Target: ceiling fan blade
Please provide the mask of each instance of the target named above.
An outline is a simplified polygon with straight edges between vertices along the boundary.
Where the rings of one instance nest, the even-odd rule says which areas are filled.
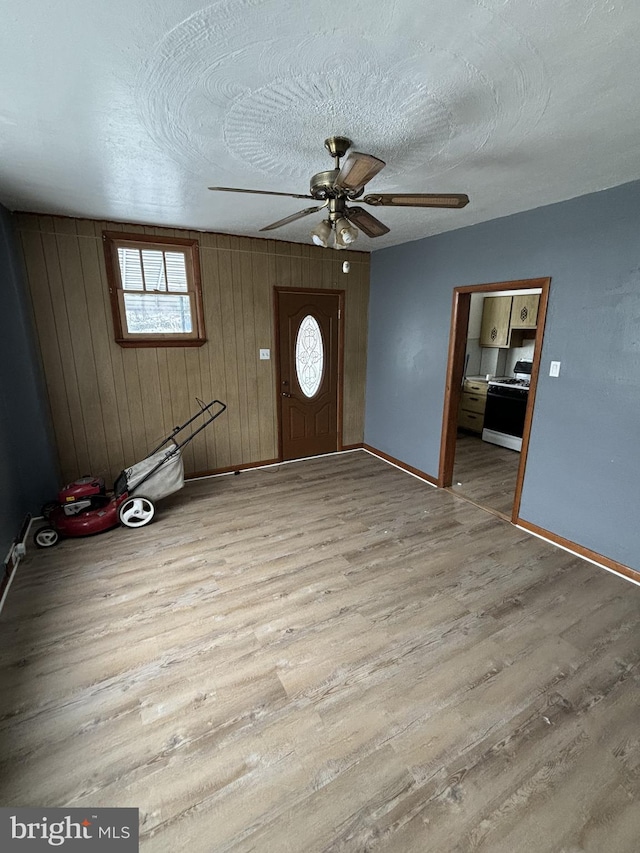
[[[295,221],[308,215],[323,209],[327,205],[325,204],[318,206],[305,209],[300,211],[280,220],[270,224],[258,230],[266,231],[275,229]]]
[[[469,204],[469,197],[465,194],[368,194],[361,201],[374,206],[397,206],[439,208],[461,208]]]
[[[208,187],[209,190],[215,191],[219,191],[241,193],[260,194],[278,196],[284,196],[292,198],[311,199],[314,197],[310,195],[293,194],[273,191],[266,191],[247,189],[223,187]]]
[[[355,207],[345,208],[345,216],[352,222],[367,236],[373,238],[381,236],[389,232],[389,228],[363,208],[356,206]]]
[[[386,163],[372,155],[355,152],[350,152],[341,167],[338,175],[335,181],[335,186],[339,188],[351,191],[355,191],[359,190],[384,167]]]

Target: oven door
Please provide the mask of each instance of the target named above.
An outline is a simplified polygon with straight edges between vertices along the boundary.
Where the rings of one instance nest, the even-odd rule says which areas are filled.
[[[521,388],[488,387],[484,421],[483,440],[517,450],[521,449],[528,395],[527,391]]]

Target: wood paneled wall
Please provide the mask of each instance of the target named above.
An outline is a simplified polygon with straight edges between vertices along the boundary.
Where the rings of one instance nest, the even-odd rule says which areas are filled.
[[[195,396],[208,400],[216,397],[227,403],[228,410],[186,448],[184,458],[187,475],[277,459],[278,454],[273,286],[345,289],[345,368],[343,444],[358,444],[363,440],[369,277],[369,254],[349,251],[350,274],[340,271],[346,253],[308,245],[117,223],[25,214],[15,215],[26,266],[56,436],[62,478],[65,483],[85,473],[102,474],[110,483],[121,469],[144,457],[159,440],[196,410]],[[102,230],[119,230],[166,236],[189,236],[199,241],[207,343],[199,348],[122,348],[115,344],[102,241]],[[271,361],[259,361],[259,348],[271,348]]]

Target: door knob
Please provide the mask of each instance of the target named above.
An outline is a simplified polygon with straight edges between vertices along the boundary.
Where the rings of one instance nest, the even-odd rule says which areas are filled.
[[[285,392],[281,392],[281,396],[286,397],[288,398],[292,396],[290,393]]]

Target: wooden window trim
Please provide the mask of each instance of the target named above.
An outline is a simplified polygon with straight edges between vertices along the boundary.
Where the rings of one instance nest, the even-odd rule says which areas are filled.
[[[206,343],[198,241],[184,238],[143,235],[137,233],[104,231],[103,236],[107,277],[113,318],[115,342],[123,347],[198,347]],[[151,335],[127,332],[122,316],[124,291],[121,285],[120,268],[117,251],[123,243],[128,248],[170,251],[172,247],[184,252],[189,286],[185,295],[189,295],[192,314],[193,333],[185,334],[155,334]]]

